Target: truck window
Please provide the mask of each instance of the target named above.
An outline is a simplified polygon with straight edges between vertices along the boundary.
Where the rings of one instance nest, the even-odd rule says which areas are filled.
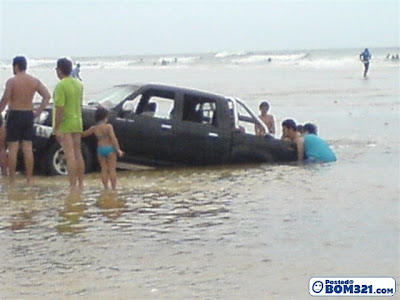
[[[135,111],[136,106],[138,105],[139,101],[142,96],[140,93],[138,96],[136,96],[133,100],[129,99],[123,104],[121,112],[121,117],[125,118],[129,118]]]
[[[127,118],[131,118],[134,114],[164,119],[170,119],[170,113],[172,112],[174,105],[174,93],[165,93],[165,95],[160,92],[147,92],[142,94],[137,95],[134,99],[126,101],[122,108],[122,117]]]
[[[174,106],[174,100],[172,99],[155,96],[151,96],[153,97],[150,97],[148,102],[146,106],[143,110],[142,115],[153,116],[156,118],[165,119],[170,119],[170,114]]]
[[[245,107],[243,107],[239,102],[237,106],[239,118],[239,125],[240,127],[245,129],[245,133],[255,135],[255,127],[254,125],[255,123],[253,118],[249,113]]]
[[[237,114],[237,119],[238,123],[236,124],[235,124],[233,115],[232,118],[232,127],[236,130],[240,131],[247,134],[255,135],[255,125],[257,122],[250,112],[249,112],[248,108],[239,102],[236,102]],[[228,103],[229,113],[232,115],[234,111],[234,106],[232,101],[228,99]]]
[[[217,127],[216,108],[216,104],[215,100],[209,99],[208,98],[189,95],[185,95],[184,98],[183,110],[182,121],[192,122],[207,125],[213,126]]]

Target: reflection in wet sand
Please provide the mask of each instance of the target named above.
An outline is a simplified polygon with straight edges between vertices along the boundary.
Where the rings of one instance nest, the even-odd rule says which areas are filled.
[[[34,190],[30,188],[19,190],[11,187],[8,191],[8,196],[9,204],[13,212],[11,216],[11,227],[10,225],[11,230],[22,230],[27,228],[30,226],[35,224],[35,221],[33,219],[35,213],[34,204],[36,194]]]
[[[85,229],[85,225],[82,225],[81,222],[83,216],[85,212],[86,207],[85,203],[81,202],[82,196],[82,191],[71,191],[65,199],[64,202],[64,209],[58,214],[61,218],[58,225],[56,226],[58,233],[80,233]]]
[[[11,230],[21,230],[26,228],[29,226],[34,224],[33,219],[33,213],[32,211],[28,211],[24,208],[22,208],[20,213],[17,214],[13,216],[13,218],[11,221]]]
[[[99,195],[96,205],[100,210],[101,214],[102,214],[106,217],[112,220],[118,218],[122,213],[126,203],[118,198],[118,193],[115,191],[102,191]]]

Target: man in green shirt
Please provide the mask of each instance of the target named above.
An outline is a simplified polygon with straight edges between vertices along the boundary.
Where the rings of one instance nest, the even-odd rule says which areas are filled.
[[[81,134],[83,130],[81,109],[83,94],[83,86],[79,81],[71,77],[72,67],[72,62],[66,58],[60,58],[57,62],[56,72],[60,81],[55,88],[53,97],[54,101],[53,120],[53,130],[64,151],[66,159],[70,187],[74,189],[78,182],[80,187],[83,187],[84,163],[81,150]]]

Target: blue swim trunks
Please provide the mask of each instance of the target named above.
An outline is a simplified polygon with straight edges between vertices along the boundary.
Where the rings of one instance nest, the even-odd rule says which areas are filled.
[[[115,150],[113,146],[101,146],[103,147],[98,147],[97,149],[97,153],[103,157],[107,157],[110,153],[115,152]]]

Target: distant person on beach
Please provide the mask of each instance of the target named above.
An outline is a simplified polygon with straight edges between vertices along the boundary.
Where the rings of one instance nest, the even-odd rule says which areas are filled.
[[[261,113],[259,117],[264,123],[267,127],[268,130],[270,134],[274,135],[275,133],[275,120],[273,115],[269,114],[268,114],[270,107],[269,103],[265,101],[264,101],[260,103],[259,108],[259,109]],[[264,128],[257,124],[255,126],[255,131],[256,135],[265,136],[266,134]]]
[[[306,123],[303,127],[304,132],[303,136],[297,139],[298,161],[311,162],[317,162],[321,163],[328,162],[335,162],[337,159],[334,153],[326,142],[322,139],[317,136],[317,129],[316,125],[310,123]]]
[[[53,131],[58,141],[61,145],[64,151],[67,165],[68,176],[71,189],[75,189],[78,182],[81,189],[83,186],[83,179],[85,166],[81,150],[81,136],[83,129],[81,108],[83,97],[83,87],[80,82],[71,77],[72,67],[72,62],[66,58],[58,59],[56,68],[57,76],[60,80],[54,89],[53,100],[54,98],[53,116]]]
[[[366,78],[369,67],[369,61],[370,61],[372,56],[367,48],[365,48],[363,52],[359,55],[360,60],[363,62],[364,66],[364,73],[363,77]]]
[[[82,80],[82,79],[79,74],[80,74],[80,63],[77,63],[75,68],[72,70],[71,75],[74,78],[76,78],[80,80],[81,82]]]
[[[6,143],[6,130],[3,121],[2,115],[0,113],[0,163],[1,173],[3,176],[7,176],[7,162]]]
[[[4,93],[0,103],[0,115],[8,104],[9,110],[6,128],[6,139],[9,151],[8,156],[9,180],[11,184],[14,183],[17,161],[17,154],[21,143],[26,172],[26,176],[28,185],[32,185],[32,180],[34,161],[32,148],[33,130],[33,119],[40,115],[49,102],[51,96],[47,88],[42,84],[40,80],[26,73],[27,65],[26,57],[18,56],[13,59],[13,64],[12,64],[14,76],[7,81]],[[36,92],[43,98],[38,109],[33,110],[33,99]]]
[[[296,142],[297,142],[297,139],[300,138],[300,134],[297,130],[297,126],[295,121],[291,119],[287,119],[282,122],[282,135],[281,140]]]
[[[112,125],[108,123],[108,112],[106,108],[99,106],[95,113],[95,120],[97,124],[91,127],[87,130],[83,132],[82,136],[85,137],[94,134],[97,139],[97,154],[98,158],[101,168],[101,180],[105,189],[108,190],[108,182],[110,181],[112,189],[116,189],[117,175],[116,171],[116,167],[117,155],[121,157],[124,153],[120,150],[119,144],[114,132]]]

